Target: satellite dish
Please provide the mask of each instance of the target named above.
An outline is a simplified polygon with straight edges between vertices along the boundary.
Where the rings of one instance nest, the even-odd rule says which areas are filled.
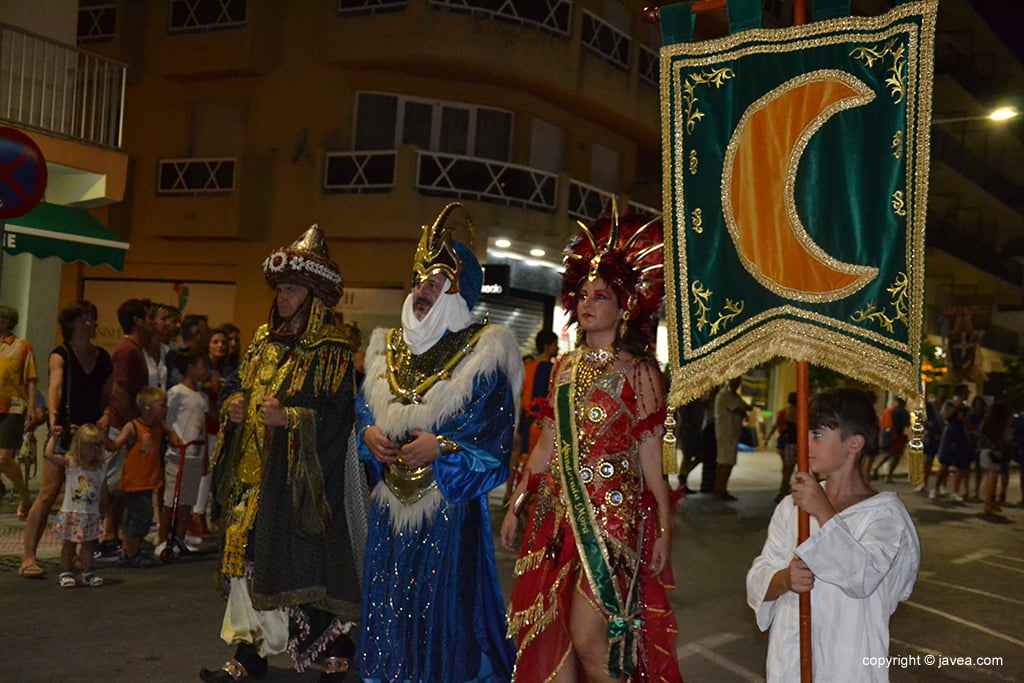
[[[293,145],[292,160],[293,164],[297,162],[303,157],[306,144],[308,140],[308,131],[304,126],[297,134]]]

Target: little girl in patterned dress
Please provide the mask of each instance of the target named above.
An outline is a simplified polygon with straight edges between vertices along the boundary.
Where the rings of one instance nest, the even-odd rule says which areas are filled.
[[[61,427],[56,427],[47,444],[45,456],[50,462],[66,468],[65,494],[61,509],[56,517],[52,530],[54,536],[63,540],[59,586],[66,588],[77,586],[72,570],[77,543],[82,544],[81,559],[82,568],[81,585],[89,587],[103,586],[103,580],[92,572],[95,541],[103,535],[103,517],[102,510],[105,505],[107,493],[104,477],[104,435],[94,424],[86,424],[79,427],[74,434],[70,448],[66,454],[56,454],[55,449],[60,437]]]

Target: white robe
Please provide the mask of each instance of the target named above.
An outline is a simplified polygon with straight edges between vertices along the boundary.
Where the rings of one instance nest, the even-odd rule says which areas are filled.
[[[771,627],[766,669],[768,681],[800,681],[799,632],[799,597],[791,591],[770,602],[763,600],[774,573],[787,567],[795,554],[804,560],[816,578],[811,594],[811,620],[814,681],[889,681],[888,668],[864,664],[866,658],[887,658],[889,647],[889,618],[900,602],[910,597],[920,564],[920,546],[916,530],[904,504],[895,493],[882,492],[846,509],[819,528],[813,515],[810,519],[811,535],[797,548],[797,508],[789,495],[778,505],[771,520],[767,538],[761,554],[754,561],[746,577],[748,602],[762,631]]]

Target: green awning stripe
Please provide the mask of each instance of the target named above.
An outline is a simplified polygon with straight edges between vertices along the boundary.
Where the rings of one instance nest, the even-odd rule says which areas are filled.
[[[80,235],[40,229],[16,225],[8,225],[6,229],[9,232],[19,234],[64,241],[111,248],[125,250],[129,249],[129,243],[119,240],[102,239]]]

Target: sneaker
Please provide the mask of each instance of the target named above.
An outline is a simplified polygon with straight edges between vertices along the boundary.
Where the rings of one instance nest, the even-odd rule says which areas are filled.
[[[121,555],[121,542],[118,538],[113,540],[101,541],[95,545],[94,555],[94,559],[117,557]]]
[[[926,488],[925,484],[920,484],[913,489],[913,492],[918,493],[923,492],[927,489]]]
[[[948,492],[947,493],[947,489],[943,486],[938,488],[938,495],[942,497],[946,497]]]
[[[949,500],[954,503],[960,504],[964,503],[964,499],[958,493],[954,493],[949,495]]]
[[[936,489],[931,489],[928,494],[928,498],[931,500],[935,500],[937,498],[937,494]]]
[[[188,546],[191,552],[197,550],[197,546],[201,545],[203,541],[202,537],[193,535],[191,534],[187,534],[184,539],[186,546]]]
[[[153,553],[154,557],[160,557],[167,546],[167,542],[164,541],[155,546]]]

